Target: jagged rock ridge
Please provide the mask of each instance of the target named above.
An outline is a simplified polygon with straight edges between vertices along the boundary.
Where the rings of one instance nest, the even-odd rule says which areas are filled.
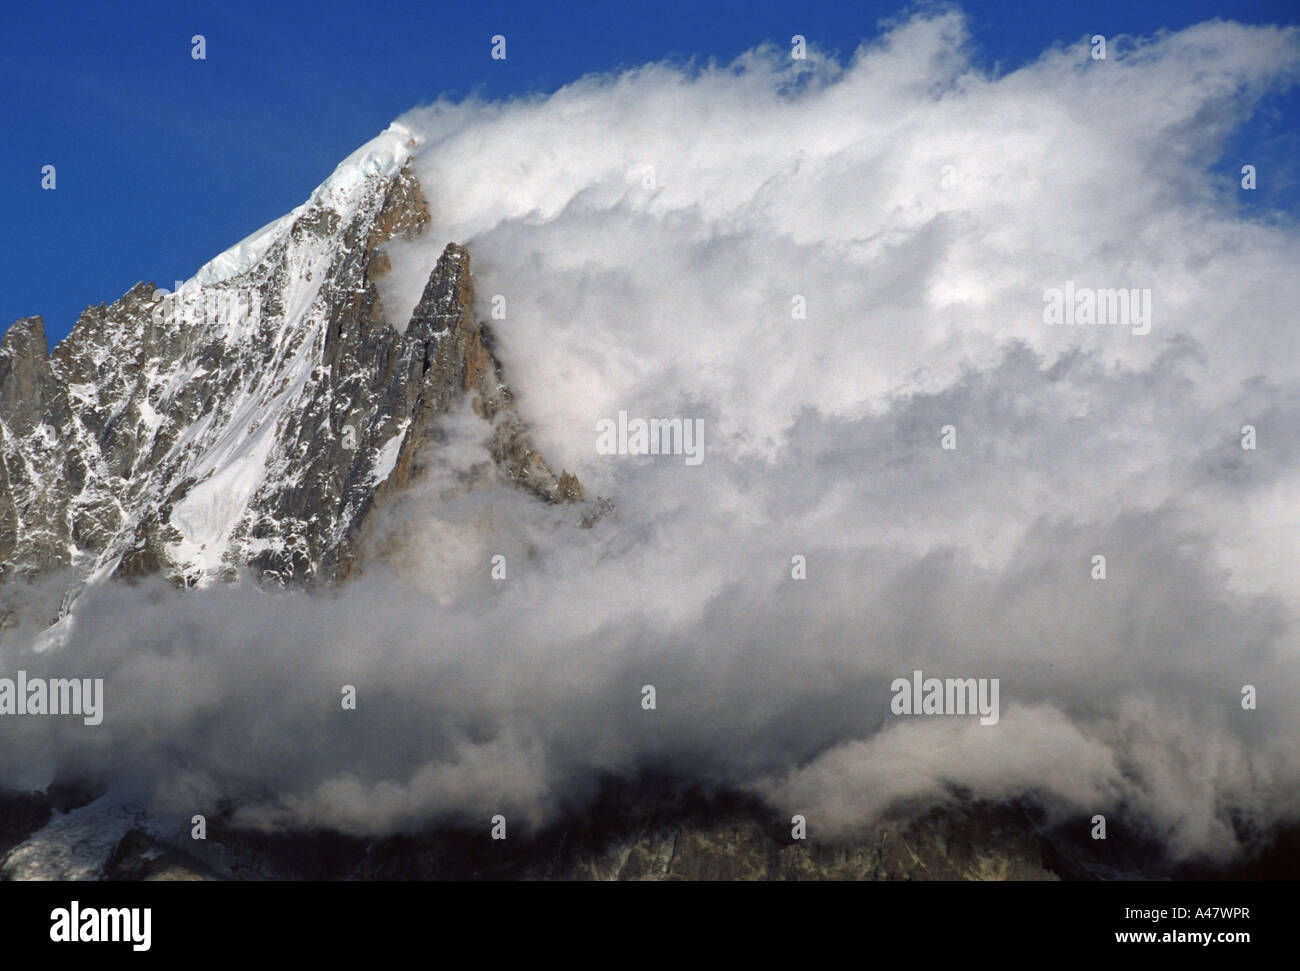
[[[203,585],[247,568],[264,580],[308,585],[345,578],[357,563],[357,536],[371,509],[414,475],[438,418],[467,396],[484,422],[499,472],[546,501],[579,500],[582,489],[574,476],[554,474],[531,445],[514,410],[486,329],[476,318],[468,252],[448,243],[409,322],[388,320],[375,282],[390,268],[383,244],[427,232],[431,215],[408,162],[415,144],[410,132],[396,124],[348,159],[302,206],[215,259],[174,294],[140,283],[115,303],[86,309],[69,336],[48,355],[41,317],[19,320],[0,342],[0,598],[22,581],[68,571],[71,592],[86,581],[161,573],[184,585]]]
[[[192,840],[188,819],[158,820],[92,789],[63,794],[61,811],[42,794],[0,794],[0,879],[210,880],[289,879],[662,881],[681,880],[1057,880],[1044,861],[1049,845],[1029,813],[1017,808],[970,804],[883,820],[856,839],[792,841],[785,819],[740,795],[688,795],[645,801],[630,789],[600,798],[588,813],[521,839],[486,841],[480,829],[438,828],[369,840],[314,830],[267,833],[233,829],[223,817],[210,818],[205,840]]]

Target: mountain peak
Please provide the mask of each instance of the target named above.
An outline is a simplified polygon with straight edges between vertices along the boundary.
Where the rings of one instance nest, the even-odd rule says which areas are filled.
[[[404,169],[418,143],[413,133],[403,125],[396,123],[359,148],[339,164],[331,175],[313,191],[308,200],[290,212],[274,220],[215,257],[198,270],[190,282],[205,286],[225,281],[249,271],[265,258],[267,254],[304,215],[313,211],[328,210],[346,222],[373,196],[375,188],[397,178]]]
[[[343,579],[355,569],[364,524],[372,508],[419,473],[417,454],[435,446],[437,423],[465,398],[483,423],[483,445],[498,474],[547,502],[580,500],[581,488],[572,476],[557,477],[532,447],[511,400],[485,324],[476,319],[469,252],[451,241],[433,267],[410,322],[389,320],[374,282],[390,269],[383,243],[429,232],[429,207],[408,163],[415,141],[408,130],[397,124],[350,155],[305,203],[220,255],[172,294],[140,283],[115,303],[87,308],[69,337],[47,356],[41,318],[20,320],[5,336],[0,363],[0,558],[0,579],[71,570],[74,591],[87,582],[160,573],[185,586],[204,585],[249,570],[262,581],[311,585]]]

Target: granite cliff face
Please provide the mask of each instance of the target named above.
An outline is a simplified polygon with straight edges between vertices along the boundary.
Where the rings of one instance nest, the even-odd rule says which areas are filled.
[[[435,420],[467,397],[484,424],[498,472],[548,502],[581,499],[581,487],[573,476],[556,475],[532,448],[511,404],[487,330],[477,319],[467,250],[450,242],[432,272],[410,320],[391,320],[375,282],[390,268],[384,243],[426,232],[430,218],[423,192],[405,164],[415,143],[396,125],[346,160],[305,204],[212,261],[174,294],[140,283],[115,303],[86,309],[69,336],[48,354],[42,320],[35,316],[14,323],[0,343],[0,601],[11,624],[23,583],[51,575],[66,576],[62,600],[42,607],[51,615],[65,612],[84,583],[159,573],[190,587],[230,578],[244,567],[265,582],[312,585],[344,579],[357,567],[357,540],[372,508],[419,473],[419,456],[435,431]]]

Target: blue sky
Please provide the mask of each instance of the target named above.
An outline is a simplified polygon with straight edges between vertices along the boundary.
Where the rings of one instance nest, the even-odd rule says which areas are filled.
[[[23,5],[7,25],[0,75],[6,95],[1,112],[8,150],[0,155],[0,202],[9,244],[0,268],[0,327],[26,315],[44,315],[51,344],[66,335],[85,305],[114,300],[141,278],[169,287],[231,244],[301,202],[340,160],[406,110],[441,95],[498,97],[554,90],[579,76],[660,60],[727,60],[764,40],[786,45],[795,32],[844,58],[906,7],[896,3],[722,2],[700,3],[639,2],[554,4],[393,2],[362,4],[220,2],[183,4],[164,2]],[[1299,7],[1285,0],[1025,3],[974,0],[964,3],[980,63],[1009,71],[1056,42],[1073,42],[1093,32],[1146,34],[1218,17],[1252,23],[1295,23]],[[1269,174],[1249,203],[1259,211],[1297,211],[1300,99],[1293,93],[1269,98],[1233,142]],[[508,59],[489,58],[490,37],[498,32],[508,38]],[[57,189],[41,190],[41,168],[56,165]],[[207,59],[192,60],[190,38],[206,37]]]

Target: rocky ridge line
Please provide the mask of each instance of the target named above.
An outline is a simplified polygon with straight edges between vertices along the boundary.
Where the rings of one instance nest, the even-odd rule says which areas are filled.
[[[217,259],[172,295],[142,282],[113,304],[87,308],[68,337],[48,354],[42,318],[22,318],[0,340],[0,630],[15,623],[26,582],[64,576],[60,601],[39,605],[49,616],[63,611],[87,582],[161,574],[181,585],[200,586],[248,570],[264,582],[310,586],[345,579],[358,568],[359,537],[371,511],[419,475],[424,450],[436,447],[438,418],[469,397],[499,474],[549,503],[583,500],[576,476],[554,473],[532,446],[501,374],[487,327],[476,318],[468,251],[448,243],[405,329],[392,326],[375,283],[390,267],[384,244],[428,232],[429,208],[406,159],[413,145],[401,129],[385,133],[344,163],[305,205]]]

